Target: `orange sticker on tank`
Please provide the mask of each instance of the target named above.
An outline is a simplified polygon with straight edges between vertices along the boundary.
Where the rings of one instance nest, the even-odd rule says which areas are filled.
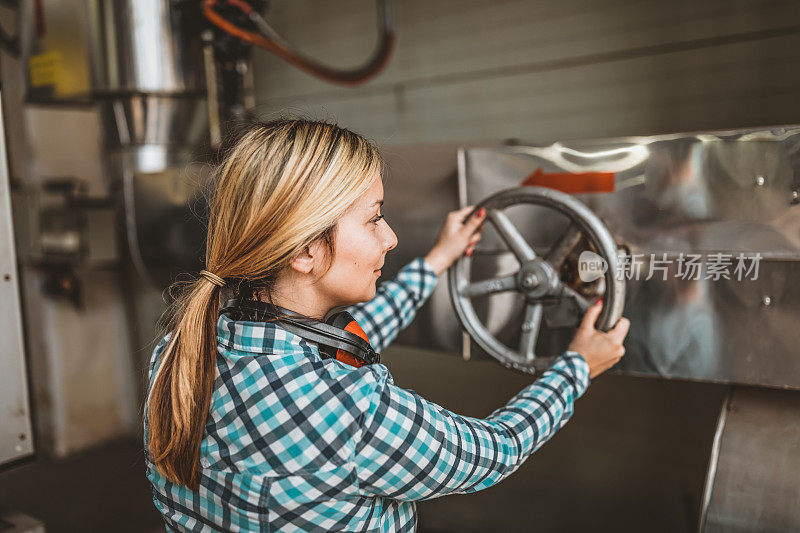
[[[561,172],[545,173],[539,168],[521,182],[521,186],[540,186],[554,189],[571,194],[581,193],[614,192],[615,188],[615,174],[611,172],[599,172],[595,171],[583,172]]]

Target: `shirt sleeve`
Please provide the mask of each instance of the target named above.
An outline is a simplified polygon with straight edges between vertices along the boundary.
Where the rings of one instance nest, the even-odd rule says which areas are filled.
[[[351,306],[347,309],[363,329],[373,348],[378,352],[382,352],[413,319],[417,311],[432,293],[437,281],[437,274],[424,258],[420,257],[412,261],[400,270],[395,278],[385,281],[378,286],[375,297],[368,302]]]
[[[450,494],[471,493],[493,486],[518,469],[527,457],[544,444],[572,416],[574,403],[589,386],[589,367],[578,352],[565,351],[542,376],[511,399],[507,404],[484,419],[461,416],[425,400],[413,391],[396,387],[387,373],[379,382],[356,442],[355,459],[355,472],[362,494],[407,501],[428,499]]]

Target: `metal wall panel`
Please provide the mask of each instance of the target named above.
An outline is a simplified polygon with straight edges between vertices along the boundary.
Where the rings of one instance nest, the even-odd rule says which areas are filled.
[[[753,38],[755,34],[785,31],[800,14],[800,7],[795,2],[783,0],[736,1],[714,0],[703,2],[681,0],[671,3],[668,11],[658,1],[616,0],[566,0],[559,2],[544,0],[444,0],[435,2],[404,0],[397,2],[398,43],[392,60],[384,72],[363,87],[370,92],[390,91],[397,86],[437,85],[498,76],[528,69],[547,70],[617,58],[650,55],[680,48],[694,48],[715,43]],[[336,65],[354,65],[367,56],[377,36],[375,0],[346,0],[333,3],[313,0],[273,3],[265,15],[273,27],[307,54]],[[324,100],[331,96],[351,93],[354,89],[337,87],[297,70],[272,54],[265,52],[254,55],[260,100],[285,99],[288,95]]]
[[[783,2],[680,2],[666,11],[659,2],[435,2],[407,1],[398,4],[398,41],[396,54],[386,71],[362,87],[346,88],[325,84],[287,65],[267,52],[254,52],[258,110],[264,117],[287,108],[335,119],[385,145],[445,141],[520,138],[530,142],[728,128],[800,122],[800,111],[794,104],[794,96],[800,88],[800,28],[794,22],[800,12],[799,4]],[[275,5],[268,18],[306,52],[337,65],[353,65],[368,54],[374,39],[374,4],[364,0],[343,6],[304,1]]]
[[[0,324],[4,332],[0,340],[0,412],[0,465],[31,455],[34,451],[32,434],[23,338],[22,314],[20,304],[16,252],[12,222],[12,215],[2,113],[0,110],[0,302]]]

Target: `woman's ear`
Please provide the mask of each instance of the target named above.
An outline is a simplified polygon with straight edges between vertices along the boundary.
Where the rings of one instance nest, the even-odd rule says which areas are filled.
[[[319,239],[306,246],[290,261],[290,266],[296,271],[300,273],[307,274],[311,273],[315,269],[321,269],[324,265],[325,247],[321,244]]]
[[[290,266],[297,272],[306,274],[310,273],[314,266],[314,256],[310,248],[307,244],[290,262]]]

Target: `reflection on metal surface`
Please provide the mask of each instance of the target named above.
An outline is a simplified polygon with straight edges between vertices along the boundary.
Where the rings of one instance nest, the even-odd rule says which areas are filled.
[[[628,151],[620,152],[623,141],[576,143],[576,148],[568,152],[546,148],[508,147],[497,149],[470,149],[465,157],[467,202],[475,202],[499,190],[517,185],[539,168],[547,172],[612,171],[617,175],[614,194],[578,194],[608,225],[615,236],[635,249],[648,252],[713,251],[761,252],[771,258],[800,259],[800,212],[793,208],[794,193],[800,188],[800,128],[793,128],[790,135],[764,135],[752,140],[752,136],[740,134],[691,136],[666,140],[656,137],[629,141]],[[487,251],[493,242],[487,242],[482,246]]]
[[[188,30],[196,23],[190,19],[197,16],[191,6],[181,7],[168,0],[90,0],[86,3],[89,22],[89,45],[93,91],[97,93],[143,93],[182,94],[200,91],[203,86],[203,72],[197,35]]]
[[[680,254],[696,253],[707,263],[716,253],[761,255],[757,279],[705,279],[681,279],[671,266],[665,280],[658,276],[629,280],[624,315],[632,321],[625,347],[628,351],[616,369],[635,374],[794,388],[800,388],[800,358],[796,357],[796,346],[800,345],[800,285],[789,280],[800,279],[800,215],[796,200],[800,182],[800,126],[766,130],[649,137],[555,144],[546,146],[510,146],[467,149],[461,157],[460,194],[463,204],[474,204],[497,191],[516,186],[534,172],[615,172],[615,192],[575,194],[602,219],[618,243],[632,254],[675,260]],[[550,247],[567,231],[567,221],[544,212],[511,212],[508,217],[527,241]],[[473,255],[490,261],[483,274],[487,279],[497,276],[489,258],[502,254],[506,244],[498,233],[488,228]],[[571,334],[555,330],[542,333],[545,342],[552,336],[552,349],[563,349]],[[497,327],[512,331],[516,318]]]
[[[100,116],[105,145],[110,149],[118,149],[133,145],[152,144],[164,144],[182,146],[192,146],[200,142],[206,133],[206,105],[204,100],[189,98],[166,98],[155,95],[135,95],[129,97],[102,101],[100,107]]]
[[[167,144],[180,147],[193,146],[204,137],[207,119],[205,102],[204,73],[195,10],[178,6],[166,0],[121,0],[112,2],[92,0],[86,4],[88,16],[88,37],[92,79],[92,96],[101,103],[100,110],[105,146],[111,150],[146,144]]]

